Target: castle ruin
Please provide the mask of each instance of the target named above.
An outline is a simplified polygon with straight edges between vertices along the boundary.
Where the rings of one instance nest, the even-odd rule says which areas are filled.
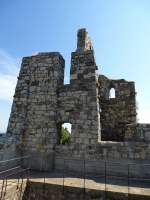
[[[95,164],[95,168],[90,168],[90,160],[100,161],[109,160],[118,161],[124,163],[134,162],[135,163],[143,162],[150,163],[150,124],[137,124],[136,99],[136,95],[134,82],[130,82],[123,79],[112,80],[103,75],[97,73],[97,67],[92,44],[86,29],[79,29],[77,36],[77,49],[71,55],[70,84],[64,84],[64,74],[65,62],[61,54],[57,52],[43,53],[39,53],[33,56],[23,58],[16,88],[10,117],[7,132],[7,138],[16,138],[15,153],[23,155],[31,155],[32,159],[30,160],[32,169],[39,169],[41,160],[44,159],[46,163],[46,170],[61,169],[63,165],[63,158],[71,159],[68,163],[68,167],[73,170],[78,170],[77,163],[71,160],[77,158],[82,161],[83,158],[89,161],[89,170],[98,170],[99,166]],[[72,124],[71,139],[70,143],[65,145],[60,145],[60,133],[61,125],[66,122]],[[110,92],[113,88],[115,92],[114,98],[110,98]],[[139,169],[133,172],[139,174]],[[144,173],[143,168],[140,172]],[[150,175],[147,171],[146,175]]]

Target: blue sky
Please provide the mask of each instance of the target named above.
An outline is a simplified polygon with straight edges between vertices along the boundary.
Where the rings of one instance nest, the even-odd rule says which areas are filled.
[[[66,61],[66,66],[65,75],[66,83],[69,79],[70,57],[72,51],[76,50],[76,33],[79,28],[86,27],[92,39],[96,55],[96,60],[99,67],[99,73],[104,74],[111,78],[117,79],[122,78],[135,81],[136,85],[139,119],[140,122],[150,122],[149,116],[150,112],[150,94],[149,90],[150,86],[150,55],[150,1],[148,0],[20,0],[1,0],[0,3],[0,131],[5,131],[7,126],[9,116],[17,77],[22,57],[31,55],[37,52],[54,51],[60,51]]]

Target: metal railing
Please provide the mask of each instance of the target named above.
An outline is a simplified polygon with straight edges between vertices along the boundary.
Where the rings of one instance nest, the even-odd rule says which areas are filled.
[[[124,191],[123,192],[127,200],[135,193],[131,189],[140,188],[145,188],[150,190],[150,164],[136,163],[126,163],[106,161],[95,161],[83,159],[84,160],[78,159],[67,159],[57,158],[55,159],[61,161],[61,163],[58,170],[56,162],[55,170],[51,172],[44,171],[44,166],[46,166],[47,160],[42,159],[41,164],[41,169],[43,170],[42,175],[40,172],[40,178],[43,178],[43,191],[39,198],[45,200],[43,199],[47,198],[47,193],[46,189],[47,179],[51,178],[60,178],[58,185],[60,185],[60,181],[62,181],[61,184],[62,190],[62,194],[65,198],[65,193],[69,191],[65,189],[69,186],[72,187],[80,187],[82,191],[83,198],[86,199],[87,189],[89,189],[89,180],[94,180],[92,183],[91,189],[94,189],[94,183],[96,183],[96,190],[100,190],[104,200],[107,200],[109,192],[115,193],[117,191],[109,190],[113,184],[115,188],[122,186]],[[141,169],[145,168],[145,174],[142,175],[138,174],[139,167]],[[35,199],[38,199],[39,197],[36,191],[34,191],[34,186],[30,188],[35,195]],[[68,183],[68,180],[72,180],[76,183]],[[48,180],[49,184],[53,184],[54,183]],[[118,188],[118,193],[123,193]],[[144,195],[143,193],[139,195]],[[32,171],[31,174],[32,177]],[[120,169],[120,174],[119,172]],[[56,172],[56,177],[55,175]]]
[[[6,197],[6,195],[8,200],[7,192],[11,189],[11,187],[15,188],[14,191],[16,191],[16,194],[14,195],[19,195],[17,199],[21,199],[21,196],[23,196],[23,185],[25,181],[27,183],[29,180],[29,167],[23,168],[22,164],[25,160],[29,159],[29,156],[23,156],[21,157],[11,158],[11,159],[0,161],[0,200],[4,200]],[[14,197],[9,197],[10,199]],[[17,193],[17,190],[18,191],[20,192]],[[12,196],[12,194],[9,195]]]
[[[56,162],[59,160],[61,161],[61,166],[59,170],[57,168],[57,162],[56,165],[56,170],[51,172],[47,172],[46,166],[47,160],[41,158],[41,169],[42,173],[40,173],[40,178],[43,178],[43,188],[42,199],[44,200],[46,196],[46,184],[47,178],[55,177],[55,171],[58,176],[62,182],[62,193],[65,197],[66,186],[74,187],[74,185],[81,188],[83,192],[83,196],[86,200],[86,189],[89,188],[89,180],[93,180],[91,190],[96,182],[96,189],[102,191],[105,200],[107,199],[107,193],[111,190],[109,190],[111,185],[119,186],[123,186],[127,199],[130,199],[130,195],[132,195],[132,187],[142,187],[144,186],[150,189],[150,164],[132,163],[124,163],[105,161],[95,161],[83,159],[84,160],[78,159],[68,159],[56,158]],[[3,161],[0,161],[0,164],[3,168],[0,169],[0,200],[4,200],[10,185],[10,184],[15,185],[17,191],[19,196],[18,199],[21,199],[22,195],[26,200],[30,200],[30,192],[34,193],[35,195],[35,199],[39,199],[36,195],[38,195],[36,190],[35,192],[33,187],[29,188],[30,191],[29,193],[28,191],[29,197],[24,194],[23,186],[24,182],[29,184],[32,177],[32,172],[28,166],[22,168],[22,164],[26,160],[30,158],[30,156],[26,156],[22,157],[18,157]],[[137,176],[136,169],[140,168],[145,169],[146,172],[145,175]],[[69,182],[69,178],[76,182],[73,184]],[[30,164],[29,160],[27,163]],[[37,174],[38,179],[38,171]]]
[[[63,159],[63,163],[62,176],[62,191],[65,196],[65,186],[69,185],[67,181],[68,177],[77,178],[81,181],[80,187],[84,188],[83,189],[83,196],[86,196],[86,188],[88,188],[88,184],[89,180],[94,180],[95,184],[96,183],[100,185],[96,188],[104,192],[104,199],[107,199],[107,192],[109,192],[109,187],[114,184],[117,188],[117,186],[122,186],[124,189],[124,193],[127,197],[127,199],[130,199],[130,195],[133,195],[132,188],[138,187],[136,188],[141,188],[145,187],[149,189],[150,191],[150,164],[136,163],[123,163],[107,161],[103,161],[98,162],[98,161],[74,159]],[[145,168],[145,174],[142,175],[138,174],[139,168],[141,168],[141,169]],[[74,165],[75,162],[76,164],[75,163],[74,170],[73,170],[71,165]],[[99,169],[97,169],[98,165],[99,163]],[[73,184],[69,184],[71,185],[73,188]],[[44,179],[44,184],[45,182],[45,177]],[[91,186],[94,187],[94,185]],[[120,169],[120,174],[119,172]],[[140,194],[143,195],[145,194]]]

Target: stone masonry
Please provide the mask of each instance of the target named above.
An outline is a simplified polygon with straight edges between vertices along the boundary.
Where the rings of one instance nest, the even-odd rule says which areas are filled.
[[[146,162],[150,163],[150,125],[143,125],[137,124],[136,113],[136,95],[134,82],[129,82],[123,79],[117,80],[112,80],[104,76],[97,73],[98,68],[96,64],[93,47],[89,36],[86,29],[79,29],[77,36],[77,49],[71,55],[70,84],[64,85],[64,72],[65,62],[62,56],[58,52],[44,53],[39,53],[33,56],[23,58],[21,68],[15,93],[7,131],[8,135],[18,138],[19,142],[16,146],[17,150],[22,154],[29,154],[33,157],[31,167],[38,170],[41,159],[45,159],[47,164],[47,170],[54,168],[61,168],[62,163],[60,159],[68,158],[94,160],[99,161],[106,160],[122,160],[122,162]],[[62,124],[68,122],[72,124],[71,140],[70,144],[64,146],[60,144],[60,129]],[[112,88],[115,90],[115,97],[110,99],[110,92]],[[76,168],[72,164],[70,168]]]
[[[123,79],[117,80],[113,80],[109,79],[103,75],[99,75],[99,90],[101,114],[101,126],[102,140],[120,141],[124,141],[125,133],[127,125],[130,124],[136,123],[136,108],[135,89],[134,82],[129,82]],[[115,98],[110,98],[110,92],[112,88],[114,88],[115,94]]]
[[[72,143],[77,143],[85,145],[94,144],[101,138],[100,133],[100,118],[99,109],[98,90],[97,86],[98,78],[96,71],[97,67],[95,62],[94,53],[89,42],[86,41],[87,33],[84,29],[79,31],[78,36],[78,46],[77,51],[72,53],[71,64],[71,79],[69,85],[63,85],[64,77],[64,60],[60,54],[55,52],[53,53],[40,53],[35,56],[23,58],[21,70],[19,76],[13,103],[12,110],[7,132],[17,135],[21,135],[23,142],[25,148],[35,150],[42,147],[46,140],[46,150],[50,150],[57,144],[59,144],[59,130],[62,123],[69,122],[72,124]]]

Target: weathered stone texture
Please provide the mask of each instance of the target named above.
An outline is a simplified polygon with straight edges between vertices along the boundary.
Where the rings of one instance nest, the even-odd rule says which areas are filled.
[[[91,41],[86,30],[81,28],[78,33],[77,49],[71,56],[70,84],[64,86],[64,72],[65,62],[62,56],[58,52],[46,53],[40,53],[34,56],[23,58],[22,64],[14,97],[7,133],[19,138],[20,143],[19,148],[23,154],[29,154],[34,156],[32,167],[38,169],[41,159],[47,159],[48,169],[52,168],[57,157],[66,158],[93,159],[97,160],[106,159],[116,159],[124,161],[141,160],[150,162],[150,151],[149,147],[150,137],[150,125],[140,125],[136,124],[136,95],[134,82],[129,82],[123,79],[115,80],[109,79],[103,75],[98,75],[94,52]],[[69,122],[72,124],[71,143],[65,146],[59,144],[60,138],[60,128],[63,122]],[[115,98],[109,98],[110,88],[115,88]],[[101,141],[103,140],[116,141],[114,142]],[[141,136],[140,132],[143,131]]]
[[[136,141],[149,143],[150,141],[150,124],[144,124],[134,123],[136,124],[132,123],[134,124],[128,124],[126,127],[125,136],[125,140],[128,141]]]
[[[103,75],[99,75],[99,95],[101,111],[101,120],[102,136],[102,140],[117,141],[123,141],[124,139],[125,132],[127,124],[136,123],[136,108],[135,89],[134,82],[130,82],[123,80],[125,79],[115,80],[109,79]],[[110,98],[110,91],[113,87],[115,91],[115,98]]]
[[[18,155],[17,149],[16,147],[18,143],[17,139],[14,137],[10,137],[9,135],[9,137],[4,134],[5,135],[1,135],[0,138],[0,161],[5,160],[19,156]],[[1,164],[0,162],[0,166],[1,168]]]
[[[7,132],[14,134],[21,134],[22,145],[23,145],[25,149],[29,148],[34,151],[39,150],[44,150],[51,149],[57,142],[57,125],[55,122],[57,111],[57,100],[58,86],[63,83],[64,63],[63,59],[59,53],[41,53],[36,56],[28,57],[23,59],[22,67],[19,78],[15,93],[13,106]]]
[[[48,152],[57,144],[59,143],[59,130],[62,123],[67,122],[72,123],[72,143],[77,143],[85,145],[91,144],[95,144],[100,138],[99,106],[97,97],[98,93],[96,86],[97,78],[96,71],[96,67],[93,50],[90,51],[85,39],[82,43],[81,38],[85,35],[88,39],[86,31],[82,30],[82,35],[79,31],[79,40],[78,48],[85,46],[83,51],[78,52],[78,50],[72,53],[71,64],[71,81],[70,85],[63,85],[64,75],[64,61],[62,57],[59,53],[41,53],[35,56],[27,57],[23,58],[22,66],[17,85],[10,119],[7,132],[14,134],[21,134],[22,143],[25,149],[29,149],[33,151],[38,151],[43,150]]]

